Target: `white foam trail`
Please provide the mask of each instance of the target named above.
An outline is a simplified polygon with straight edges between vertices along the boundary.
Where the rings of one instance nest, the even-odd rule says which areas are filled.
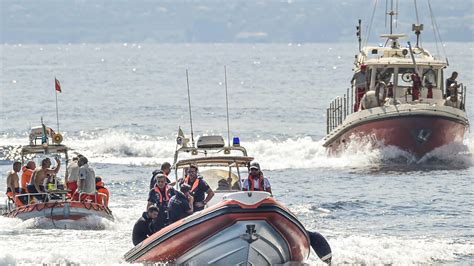
[[[388,146],[375,149],[369,142],[350,142],[346,150],[336,156],[329,156],[327,150],[322,146],[323,140],[315,141],[309,137],[281,140],[262,139],[253,141],[242,141],[242,145],[247,148],[248,154],[260,162],[261,166],[266,170],[313,168],[353,168],[376,167],[383,163],[422,164],[434,159],[457,162],[461,161],[468,166],[472,165],[472,159],[468,156],[474,148],[474,141],[467,138],[463,145],[454,143],[437,149],[420,159],[405,151],[393,146]],[[176,144],[174,139],[126,133],[113,131],[97,134],[84,134],[80,137],[66,137],[64,143],[72,148],[76,152],[84,154],[92,163],[99,163],[154,166],[166,161],[172,161]],[[23,143],[19,138],[0,137],[0,145],[17,145]]]
[[[364,236],[353,235],[344,237],[327,238],[332,250],[333,258],[332,262],[336,265],[343,264],[366,264],[370,265],[379,264],[389,265],[393,264],[398,265],[429,264],[437,263],[456,262],[461,256],[472,256],[474,247],[473,243],[457,243],[451,240],[426,238],[413,238],[389,236]],[[313,251],[310,257],[311,264],[323,264]]]

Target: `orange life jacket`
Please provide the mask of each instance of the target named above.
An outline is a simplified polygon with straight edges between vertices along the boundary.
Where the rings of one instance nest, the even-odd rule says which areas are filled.
[[[259,182],[259,186],[258,191],[264,191],[264,178],[262,174],[260,174],[258,181]],[[249,186],[249,191],[255,191],[254,184],[254,179],[250,174],[248,178]]]
[[[190,193],[194,192],[197,188],[199,184],[199,180],[196,176],[196,178],[193,184],[192,185],[190,192]],[[190,178],[188,175],[185,179],[185,183],[188,184],[189,184],[190,180]]]
[[[109,197],[109,190],[104,187],[104,183],[102,182],[97,182],[96,185],[96,189],[98,193],[102,193],[106,195],[105,204],[106,207],[108,207]],[[98,198],[98,203],[103,204],[103,195],[101,195],[99,194],[97,198]]]
[[[163,202],[163,196],[161,192],[161,191],[158,186],[155,186],[154,191],[159,194],[160,200],[160,206]],[[168,192],[170,188],[166,183],[165,188],[165,201],[168,202],[169,200],[169,194]]]
[[[26,190],[27,190],[27,184],[29,184],[30,183],[33,172],[33,170],[29,169],[24,166],[22,169],[21,182],[21,187]]]

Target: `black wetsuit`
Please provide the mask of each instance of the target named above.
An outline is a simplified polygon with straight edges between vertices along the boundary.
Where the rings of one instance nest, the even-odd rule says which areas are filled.
[[[144,212],[140,218],[138,219],[133,228],[132,237],[133,244],[136,245],[140,243],[147,238],[152,235],[155,231],[153,225],[153,220],[148,217],[148,213]]]

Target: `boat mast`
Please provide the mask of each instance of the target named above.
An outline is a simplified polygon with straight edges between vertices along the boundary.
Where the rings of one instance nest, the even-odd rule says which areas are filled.
[[[397,1],[397,12],[394,11],[393,6],[393,0],[391,0],[391,7],[389,12],[385,12],[387,13],[385,14],[390,16],[390,34],[393,34],[393,24],[394,16],[397,17],[398,15],[398,0]],[[387,0],[386,5],[386,11],[388,8],[388,0]],[[397,26],[397,23],[396,24]]]

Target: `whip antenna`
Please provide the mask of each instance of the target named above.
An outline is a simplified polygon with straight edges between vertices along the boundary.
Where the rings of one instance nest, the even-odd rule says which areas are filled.
[[[193,134],[192,117],[191,102],[190,93],[189,82],[188,73],[188,69],[186,69],[186,77],[187,83],[188,101],[189,111],[190,121],[191,133],[192,147],[194,148],[195,146]]]
[[[226,106],[227,122],[228,140],[228,144],[230,147],[230,130],[229,117],[229,113],[228,96],[227,80],[226,69],[226,65],[224,65],[225,83],[226,101]]]

